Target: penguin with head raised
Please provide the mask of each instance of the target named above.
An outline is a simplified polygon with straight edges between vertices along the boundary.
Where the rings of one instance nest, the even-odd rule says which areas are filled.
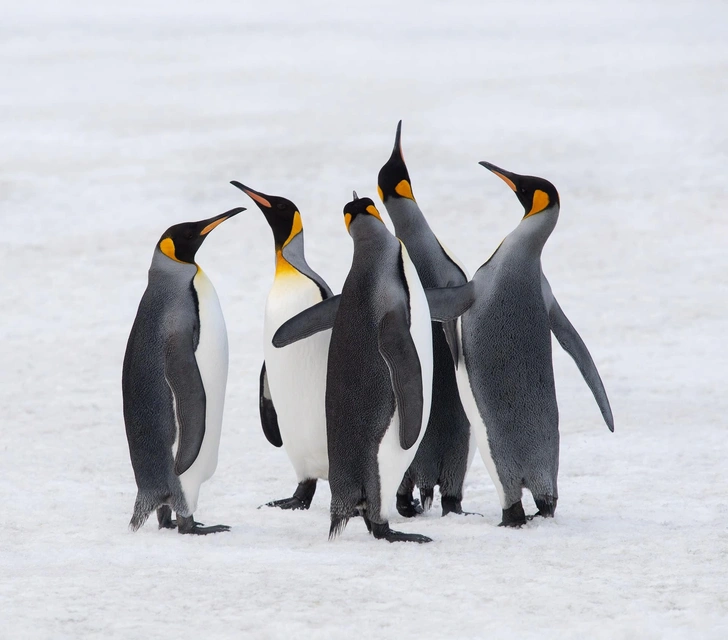
[[[540,254],[558,219],[560,206],[559,194],[551,183],[541,178],[510,173],[484,161],[480,163],[503,180],[515,193],[525,210],[524,218],[473,277],[475,302],[461,318],[463,363],[457,372],[463,406],[475,431],[481,455],[497,489],[502,507],[502,525],[519,527],[527,521],[521,500],[523,487],[529,489],[538,509],[537,515],[552,517],[558,501],[557,479],[559,459],[558,409],[555,392],[550,332],[575,361],[597,402],[607,426],[613,431],[613,420],[610,405],[600,377],[586,346],[557,303],[542,270]]]
[[[285,450],[296,472],[298,487],[291,498],[272,501],[267,506],[289,509],[309,509],[319,479],[328,479],[325,403],[326,373],[330,331],[324,331],[282,349],[274,349],[271,340],[276,330],[286,321],[300,312],[333,296],[326,282],[310,268],[305,259],[302,219],[297,206],[285,198],[267,195],[235,182],[231,182],[253,199],[264,215],[273,232],[276,258],[273,283],[267,298],[264,319],[264,361],[260,378],[259,406],[263,432],[270,443]]]
[[[431,411],[426,433],[415,457],[397,493],[397,510],[405,517],[415,516],[420,509],[412,497],[413,485],[419,486],[422,505],[426,511],[431,505],[434,487],[439,484],[441,494],[442,516],[451,512],[463,513],[461,504],[465,477],[476,450],[475,441],[459,397],[455,369],[460,364],[459,337],[460,332],[458,319],[442,323],[432,322],[434,368]],[[405,245],[425,288],[462,286],[469,280],[465,269],[435,236],[414,197],[407,167],[402,154],[400,120],[398,124],[392,155],[378,173],[378,192],[394,224],[396,235]]]
[[[446,322],[464,311],[451,301],[451,290],[436,290],[426,295],[404,245],[388,231],[371,199],[356,197],[344,207],[345,222],[354,244],[352,265],[341,294],[303,312],[281,326],[274,336],[273,346],[280,347],[333,326],[329,351],[326,391],[326,407],[331,513],[330,539],[341,533],[355,509],[362,514],[370,532],[377,538],[393,541],[430,542],[426,536],[391,531],[388,523],[390,510],[403,475],[411,463],[425,432],[429,414],[432,384],[432,342],[430,316]]]
[[[165,232],[155,247],[146,290],[142,297],[127,345],[122,374],[123,409],[130,454],[138,491],[130,526],[134,531],[142,526],[152,511],[156,509],[160,528],[176,528],[183,534],[206,534],[230,530],[224,525],[205,527],[193,519],[201,484],[213,475],[217,462],[228,368],[228,347],[226,327],[217,294],[211,282],[195,261],[195,254],[209,233],[221,223],[245,209],[237,208],[203,221],[175,225]],[[172,520],[171,509],[177,513],[177,521]]]

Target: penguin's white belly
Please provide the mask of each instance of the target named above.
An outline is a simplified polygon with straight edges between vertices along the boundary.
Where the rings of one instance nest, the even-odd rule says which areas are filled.
[[[264,327],[264,354],[271,397],[277,414],[283,446],[296,472],[298,481],[315,478],[327,479],[329,469],[326,431],[325,393],[328,353],[331,330],[324,331],[280,349],[274,347],[271,342],[276,330],[286,321],[298,313],[320,302],[322,298],[318,285],[300,272],[290,269],[282,275],[277,274],[267,300]]]
[[[217,294],[212,284],[200,268],[192,282],[197,294],[200,319],[199,340],[195,355],[206,396],[205,434],[198,456],[190,468],[179,477],[180,481],[190,513],[195,512],[200,485],[214,474],[217,464],[228,370],[228,346],[226,326]]]
[[[469,453],[469,462],[474,455],[474,447],[472,447],[472,439],[474,434],[483,461],[496,488],[502,507],[505,508],[504,492],[494,461],[492,457],[488,440],[487,429],[479,410],[471,388],[471,384],[463,352],[461,335],[458,331],[460,341],[459,350],[460,356],[459,365],[456,371],[456,376],[460,398],[467,417],[471,425],[471,453]],[[461,329],[462,317],[457,322]]]
[[[424,436],[429,419],[431,404],[433,368],[431,321],[429,306],[417,272],[402,244],[404,271],[409,286],[411,323],[410,332],[419,357],[422,374],[423,396],[423,407],[422,424],[418,438],[414,445],[408,450],[402,449],[399,438],[399,414],[396,405],[392,420],[380,443],[377,457],[380,483],[380,515],[383,519],[388,520],[397,490],[406,471],[412,462]]]

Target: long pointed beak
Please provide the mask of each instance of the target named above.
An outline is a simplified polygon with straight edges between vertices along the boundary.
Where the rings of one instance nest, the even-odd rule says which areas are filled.
[[[402,120],[400,120],[397,126],[394,145],[392,155],[394,156],[396,152],[403,161],[403,157],[401,143],[401,138]]]
[[[270,209],[272,206],[269,201],[265,195],[259,192],[253,190],[248,187],[237,181],[234,180],[230,183],[241,190],[245,193],[258,204],[260,208],[264,207]]]
[[[483,161],[478,163],[483,166],[492,172],[500,178],[515,192],[518,190],[515,184],[515,180],[517,176],[511,172],[502,169],[490,163]]]
[[[217,216],[201,222],[200,224],[204,226],[198,235],[205,236],[221,223],[239,213],[246,210],[244,207],[237,207]]]

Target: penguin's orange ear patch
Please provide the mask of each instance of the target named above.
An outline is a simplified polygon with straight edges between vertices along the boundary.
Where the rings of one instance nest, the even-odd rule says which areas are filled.
[[[352,217],[350,213],[345,213],[344,216],[345,223],[347,231],[349,230],[349,228],[351,221]]]
[[[382,221],[381,215],[380,214],[374,205],[369,205],[366,209],[367,212],[371,215]]]
[[[523,217],[527,217],[538,213],[542,211],[548,207],[550,203],[550,199],[547,193],[539,189],[534,192],[531,210]]]
[[[395,186],[395,192],[401,196],[409,199],[414,200],[414,198],[411,187],[410,183],[406,180],[402,180]]]
[[[377,189],[379,197],[382,202],[384,202],[384,195],[381,187],[379,186],[378,185]]]
[[[179,262],[183,262],[176,258],[174,241],[168,237],[162,240],[159,244],[159,247],[163,254],[173,260]]]
[[[283,245],[284,247],[290,243],[297,234],[303,230],[301,217],[300,213],[296,210],[294,214],[291,230],[287,239]]]

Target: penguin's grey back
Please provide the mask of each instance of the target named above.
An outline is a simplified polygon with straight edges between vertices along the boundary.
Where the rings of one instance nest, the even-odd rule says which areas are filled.
[[[330,347],[326,395],[326,405],[330,469],[329,480],[332,490],[332,513],[348,519],[354,506],[366,497],[369,512],[380,513],[377,471],[378,447],[394,415],[395,401],[389,370],[379,351],[377,337],[379,324],[386,311],[399,299],[407,303],[404,289],[398,284],[404,281],[404,275],[394,270],[401,270],[400,243],[386,229],[382,223],[373,218],[356,224],[370,224],[372,236],[356,242],[352,267],[342,289],[341,300],[332,332]]]
[[[539,256],[528,257],[522,247],[505,246],[506,242],[474,276],[476,291],[475,301],[463,318],[462,327],[463,352],[467,362],[471,390],[486,426],[490,451],[504,486],[526,486],[535,494],[544,484],[555,487],[555,474],[558,467],[558,414],[553,373],[550,325],[541,290]],[[520,499],[520,494],[506,497],[508,505]]]
[[[127,346],[122,370],[123,409],[132,464],[140,491],[168,486],[170,479],[174,478],[172,448],[176,435],[176,429],[172,393],[165,379],[165,347],[170,336],[177,334],[188,335],[195,350],[199,337],[197,300],[192,281],[197,270],[194,264],[174,263],[156,248],[149,274],[149,281],[140,303]]]

